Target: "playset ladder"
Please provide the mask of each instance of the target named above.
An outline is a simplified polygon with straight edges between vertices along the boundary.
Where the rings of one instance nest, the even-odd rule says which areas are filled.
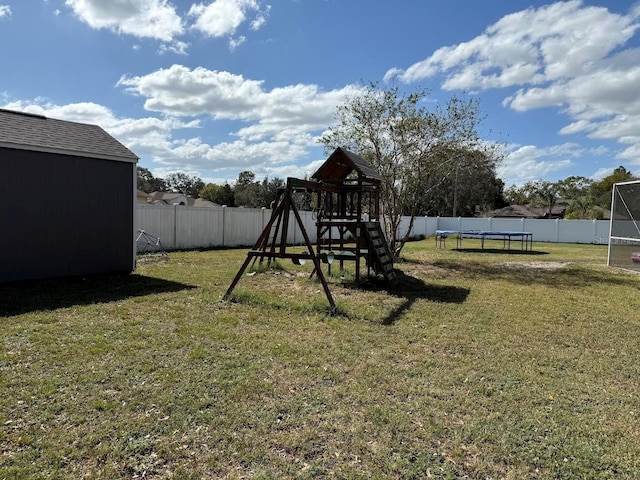
[[[382,273],[386,280],[390,282],[394,280],[396,276],[393,265],[393,259],[384,236],[381,226],[379,222],[366,222],[364,225],[364,235],[368,244],[370,257],[375,264],[375,268],[378,272]]]

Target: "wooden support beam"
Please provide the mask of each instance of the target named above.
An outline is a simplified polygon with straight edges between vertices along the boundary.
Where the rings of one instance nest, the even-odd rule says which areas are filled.
[[[326,279],[321,271],[319,252],[314,255],[314,249],[306,231],[304,224],[296,207],[291,198],[291,190],[285,190],[281,201],[253,247],[248,253],[247,257],[223,297],[224,301],[228,299],[252,260],[259,258],[286,258],[294,260],[309,259],[314,262],[314,271],[316,271],[330,306],[331,315],[336,313],[337,308]],[[288,231],[288,218],[292,210],[303,237],[308,252],[304,253],[286,252],[286,238]],[[269,236],[274,223],[282,227],[280,241],[274,236],[271,243],[269,243]]]

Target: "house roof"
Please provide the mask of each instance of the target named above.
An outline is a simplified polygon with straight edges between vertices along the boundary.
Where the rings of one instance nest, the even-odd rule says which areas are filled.
[[[54,119],[39,115],[3,109],[0,109],[0,147],[37,151],[122,161],[135,162],[139,160],[137,156],[99,126]]]
[[[539,213],[531,210],[525,206],[521,205],[510,205],[499,209],[492,211],[490,215],[494,217],[508,217],[531,218],[539,218]]]
[[[177,199],[181,197],[186,198],[188,197],[182,193],[176,192],[169,192],[155,191],[148,194],[155,200],[160,200],[169,201]]]
[[[209,201],[205,199],[199,198],[195,198],[197,199],[189,199],[189,204],[190,206],[201,207],[219,207],[222,206],[214,202]],[[193,204],[192,205],[191,200],[193,200]]]
[[[546,209],[536,208],[532,207],[529,205],[520,205],[516,204],[514,205],[510,205],[500,209],[495,210],[490,213],[490,216],[494,217],[521,218],[547,218],[548,216]],[[564,205],[557,205],[552,208],[551,214],[551,218],[558,218],[563,216],[566,209]]]
[[[181,193],[171,192],[160,192],[156,191],[149,194],[154,204],[160,204],[173,205],[177,202],[184,202],[183,204],[188,206],[203,207],[219,207],[220,205],[201,198],[193,198]]]
[[[360,156],[339,146],[312,176],[313,179],[332,182],[337,182],[344,181],[353,172],[357,173],[358,179],[373,183],[379,184],[382,180],[382,176],[375,170]]]

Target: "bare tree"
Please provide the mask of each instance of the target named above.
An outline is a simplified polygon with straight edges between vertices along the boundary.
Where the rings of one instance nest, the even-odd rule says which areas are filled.
[[[534,182],[529,182],[523,186],[523,190],[527,192],[530,203],[534,206],[545,210],[545,214],[547,218],[550,218],[554,207],[560,198],[561,187],[559,183],[539,180]]]
[[[231,207],[235,206],[234,199],[234,194],[233,190],[229,184],[220,185],[212,183],[208,183],[200,192],[200,198],[216,203],[220,205],[225,205]]]
[[[424,105],[429,92],[421,88],[409,94],[401,94],[398,87],[382,88],[376,83],[370,83],[356,96],[349,99],[336,110],[337,125],[321,138],[320,142],[329,150],[342,146],[357,153],[367,160],[383,177],[381,198],[385,222],[386,235],[392,252],[397,259],[411,232],[421,197],[427,192],[439,187],[445,180],[479,162],[489,162],[494,166],[501,157],[501,148],[480,138],[478,128],[484,119],[480,113],[478,100],[465,101],[453,96],[445,105],[428,110]],[[409,215],[409,225],[405,228],[401,224],[403,215]],[[483,152],[479,156],[473,152]]]
[[[165,179],[166,185],[174,191],[196,198],[199,196],[199,193],[205,185],[203,181],[197,176],[193,175],[189,175],[183,172],[175,172],[167,175]]]
[[[151,193],[155,191],[163,191],[166,189],[166,185],[165,181],[161,178],[155,178],[151,171],[146,168],[138,166],[137,169],[137,188],[147,193]]]

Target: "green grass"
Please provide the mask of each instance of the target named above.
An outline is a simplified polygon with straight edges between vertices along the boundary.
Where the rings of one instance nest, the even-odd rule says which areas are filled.
[[[246,249],[171,253],[168,261],[140,263],[136,275],[34,282],[0,285],[0,478],[393,478],[636,478],[640,469],[640,348],[640,276],[606,267],[606,246],[535,243],[533,253],[477,251],[473,240],[465,240],[466,251],[435,248],[433,239],[407,244],[400,263],[398,285],[388,290],[380,280],[354,285],[349,270],[343,283],[336,264],[329,280],[340,314],[331,317],[320,283],[307,279],[311,268],[280,260],[277,268],[242,277],[229,303],[220,300],[245,258]]]

